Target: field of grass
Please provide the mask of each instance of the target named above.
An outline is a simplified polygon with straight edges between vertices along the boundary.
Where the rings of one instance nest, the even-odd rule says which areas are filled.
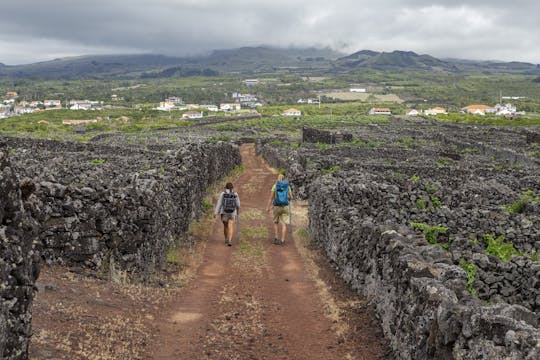
[[[249,89],[241,81],[246,77],[237,74],[169,79],[46,81],[26,79],[0,79],[0,94],[10,91],[18,91],[20,100],[60,99],[64,101],[71,99],[83,99],[96,100],[122,108],[98,111],[81,111],[57,110],[0,119],[0,132],[4,134],[42,138],[67,138],[83,141],[101,132],[134,132],[146,130],[188,126],[194,122],[181,120],[182,112],[162,112],[150,110],[168,96],[181,96],[186,103],[209,103],[232,102],[232,92],[251,93],[259,97],[265,105],[256,109],[263,115],[261,119],[229,122],[210,126],[213,130],[226,131],[253,128],[269,133],[280,130],[297,133],[303,125],[331,128],[386,121],[386,117],[367,117],[370,107],[389,107],[394,115],[404,115],[408,108],[414,107],[421,110],[438,105],[447,108],[451,114],[435,117],[438,121],[498,125],[540,125],[540,83],[536,82],[534,76],[515,75],[392,73],[365,72],[356,74],[344,74],[313,77],[290,74],[271,74],[261,75],[261,83]],[[478,116],[458,114],[461,107],[474,103],[494,104],[500,101],[499,95],[525,97],[512,101],[519,111],[525,111],[527,115],[514,120],[508,120],[493,116]],[[98,123],[81,126],[62,125],[64,119],[97,119]],[[369,89],[370,93],[354,93],[330,89],[348,89],[351,84],[360,84]],[[298,118],[287,118],[280,115],[288,108],[298,108],[304,115]],[[298,98],[316,98],[322,93],[322,104],[297,104]],[[112,93],[124,98],[121,102],[111,102]],[[127,121],[117,120],[126,116]]]
[[[385,102],[396,103],[400,104],[404,102],[398,95],[392,94],[383,94],[361,93],[345,91],[341,92],[329,92],[322,94],[328,98],[330,98],[345,101],[351,101],[374,102]]]
[[[99,133],[114,132],[134,132],[147,130],[188,126],[193,122],[181,119],[181,112],[166,113],[161,111],[145,110],[83,111],[61,110],[52,110],[43,112],[7,118],[0,120],[0,133],[7,135],[37,138],[66,139],[84,141]],[[61,121],[70,119],[77,120],[95,119],[99,122],[80,126],[74,125],[64,125]]]

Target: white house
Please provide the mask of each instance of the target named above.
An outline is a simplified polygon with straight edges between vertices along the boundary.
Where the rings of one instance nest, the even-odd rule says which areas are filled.
[[[175,105],[173,103],[169,102],[160,102],[160,104],[159,106],[155,108],[155,110],[166,111],[170,111],[175,108]]]
[[[445,108],[440,107],[436,107],[430,109],[424,110],[424,114],[427,115],[432,115],[447,114],[447,112]]]
[[[189,111],[183,114],[184,119],[185,118],[194,119],[202,118],[203,117],[203,113],[201,112],[193,111]]]
[[[217,105],[208,104],[207,104],[200,105],[200,108],[203,108],[209,110],[207,111],[217,112],[219,109]]]
[[[70,106],[70,110],[89,110],[92,108],[92,104],[91,104],[87,102],[81,102],[79,103],[77,102]]]
[[[47,99],[43,101],[44,106],[48,109],[62,109],[61,100],[49,100]]]
[[[220,107],[220,110],[225,111],[230,111],[241,110],[241,104],[239,103],[221,103],[219,107]]]
[[[351,87],[349,91],[352,92],[362,93],[366,93],[367,91],[367,89],[365,88]]]
[[[285,116],[302,116],[302,115],[301,111],[293,108],[292,108],[284,111],[282,115]]]
[[[408,116],[417,116],[421,113],[419,111],[415,109],[413,109],[409,110],[406,114]]]
[[[181,104],[183,103],[183,99],[180,97],[173,96],[166,99],[165,98],[165,102],[167,102],[171,103],[175,105]]]
[[[372,115],[391,115],[391,110],[388,108],[371,108],[369,114]]]
[[[249,87],[254,86],[258,84],[259,84],[259,80],[257,79],[246,79],[243,81],[245,85]]]
[[[513,115],[517,113],[517,108],[508,102],[507,104],[499,104],[495,105],[496,116],[497,115],[502,116],[506,116]]]
[[[24,114],[29,114],[35,112],[35,110],[33,109],[22,106],[15,106],[14,109],[14,113],[19,115]]]

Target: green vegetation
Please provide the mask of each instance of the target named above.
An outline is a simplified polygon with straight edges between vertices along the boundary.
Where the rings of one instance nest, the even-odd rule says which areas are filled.
[[[434,195],[431,195],[429,199],[430,201],[424,199],[420,199],[420,198],[415,201],[415,204],[417,208],[422,210],[430,208],[431,210],[440,208],[442,205],[438,197]]]
[[[241,228],[241,232],[242,238],[247,240],[254,239],[264,239],[268,237],[268,230],[266,226],[260,225],[262,226],[245,226]]]
[[[105,163],[105,160],[103,159],[92,159],[90,162],[93,164],[100,165]]]
[[[448,159],[441,159],[436,162],[438,163],[436,163],[438,167],[443,167],[447,165],[448,163]]]
[[[53,110],[0,119],[0,132],[9,135],[38,138],[69,139],[84,141],[100,133],[115,132],[135,132],[145,130],[184,127],[192,123],[181,119],[181,113],[166,113],[154,110],[135,110],[129,109],[119,110],[83,111],[67,110]],[[81,125],[66,125],[61,122],[66,119],[83,120],[91,118],[98,122]]]
[[[485,250],[486,253],[497,257],[504,262],[508,262],[513,255],[523,256],[523,253],[519,251],[515,248],[511,242],[504,242],[505,238],[503,234],[495,238],[495,234],[483,234],[483,239],[487,246]]]
[[[431,199],[432,206],[436,209],[441,207],[442,205],[438,197],[434,195],[431,195],[430,199]]]
[[[423,231],[426,241],[431,244],[437,244],[446,249],[449,245],[449,243],[438,243],[438,236],[440,233],[444,233],[449,229],[441,226],[431,226],[425,223],[410,222],[410,227]]]
[[[355,138],[350,142],[346,142],[340,143],[335,146],[342,147],[367,147],[374,148],[383,146],[386,144],[384,141],[376,140],[363,140]]]
[[[307,229],[303,227],[300,227],[296,232],[297,235],[302,238],[307,239],[309,237],[309,233]]]
[[[417,183],[420,179],[420,177],[416,174],[414,174],[411,178],[411,180],[414,182],[412,183]]]
[[[532,202],[539,203],[540,203],[540,196],[535,195],[534,191],[533,190],[529,190],[525,192],[524,192],[519,200],[509,205],[505,206],[506,211],[509,213],[517,213],[519,214],[523,212],[526,205]]]
[[[339,171],[340,167],[339,168],[338,164],[327,169],[321,169],[321,173],[324,175],[331,174],[333,174]]]
[[[231,137],[222,135],[218,135],[220,136],[215,136],[209,137],[206,141],[206,142],[211,144],[215,144],[219,142],[229,142],[231,139]]]
[[[203,199],[202,204],[202,208],[204,213],[210,212],[213,207],[213,205],[210,200],[206,199]]]
[[[178,265],[182,265],[182,255],[181,246],[179,242],[175,242],[167,248],[166,255],[166,260],[168,264]]]
[[[247,257],[255,258],[261,260],[264,254],[264,252],[261,241],[250,241],[244,239],[243,237],[244,241],[243,239],[240,244],[240,249],[239,251],[242,257],[246,258]]]
[[[239,165],[234,168],[229,175],[229,177],[234,178],[236,178],[245,171],[245,169],[243,165]]]
[[[473,287],[475,280],[477,272],[477,270],[476,266],[472,263],[464,261],[462,261],[460,265],[462,269],[466,272],[467,278],[467,283],[466,288],[469,293],[476,297],[478,296],[477,292]]]
[[[427,202],[425,200],[421,199],[417,199],[415,202],[417,208],[422,210],[427,208]]]
[[[439,188],[438,187],[436,184],[426,181],[423,185],[425,190],[430,193],[433,193],[437,192]]]
[[[109,75],[102,79],[68,80],[0,79],[0,94],[10,91],[18,91],[20,100],[60,99],[64,103],[70,99],[87,99],[104,102],[105,110],[94,111],[53,110],[0,119],[0,133],[10,136],[87,141],[97,134],[111,132],[139,132],[156,129],[172,129],[197,123],[181,119],[183,111],[161,112],[152,109],[169,96],[180,96],[185,103],[214,104],[232,101],[232,92],[251,93],[259,97],[266,105],[256,109],[263,116],[258,119],[232,121],[206,126],[212,130],[238,132],[254,128],[258,129],[262,136],[284,132],[292,136],[298,136],[303,125],[326,129],[354,127],[360,124],[383,124],[389,120],[386,116],[367,116],[370,107],[389,107],[394,115],[403,115],[411,107],[422,110],[435,106],[444,106],[452,113],[436,117],[438,121],[502,125],[540,125],[540,88],[531,75],[497,74],[485,74],[409,72],[356,71],[346,74],[329,72],[317,77],[279,72],[256,76],[261,82],[250,89],[241,82],[247,77],[241,73],[219,74],[205,72],[205,68],[187,69],[171,66],[167,69],[160,68],[166,78],[146,78],[154,76],[146,74],[142,79],[143,71],[131,74],[140,78],[112,79]],[[494,104],[498,102],[500,93],[525,97],[513,101],[518,110],[526,111],[527,115],[511,120],[491,115],[483,116],[459,114],[461,107],[474,103]],[[298,98],[316,98],[330,89],[347,93],[351,83],[365,84],[369,96],[363,100],[342,100],[321,96],[322,104],[297,104]],[[376,140],[357,140],[340,146],[376,147],[385,143]],[[417,139],[405,136],[397,145],[412,150],[417,144]],[[65,119],[82,120],[95,119],[99,122],[75,126],[61,123]],[[281,117],[284,110],[293,106],[303,113],[303,117]],[[408,105],[383,100],[388,95],[407,100]],[[230,136],[226,134],[207,139],[209,142],[228,141]],[[540,151],[533,146],[530,151],[531,156],[539,156]],[[441,160],[436,165],[445,166],[448,160]],[[475,149],[462,149],[465,154]],[[190,76],[199,73],[204,76]],[[328,145],[321,145],[322,151]]]

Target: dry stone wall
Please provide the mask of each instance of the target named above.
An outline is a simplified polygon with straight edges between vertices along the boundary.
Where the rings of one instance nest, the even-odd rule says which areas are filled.
[[[30,215],[32,204],[31,193],[22,193],[18,177],[8,157],[9,150],[5,143],[0,142],[0,359],[25,359],[31,334],[31,309],[34,293],[33,285],[39,274],[39,255],[38,250],[35,246],[37,241],[37,225]]]
[[[190,222],[199,214],[204,193],[209,184],[223,177],[242,162],[238,148],[230,144],[183,143],[169,147],[158,146],[149,150],[135,146],[131,147],[93,144],[76,144],[63,142],[10,139],[13,156],[21,173],[35,184],[35,192],[39,200],[39,239],[43,247],[42,256],[46,262],[76,265],[105,270],[113,264],[135,273],[150,274],[163,267],[166,250],[171,243],[186,235]]]
[[[319,143],[333,144],[352,141],[352,134],[348,133],[336,132],[332,132],[304,126],[302,129],[302,142]]]
[[[509,205],[522,201],[526,192],[531,197],[540,195],[540,173],[533,145],[527,145],[527,134],[513,129],[478,128],[429,124],[412,128],[394,123],[387,126],[358,127],[355,136],[355,146],[327,146],[303,144],[299,147],[258,145],[259,151],[272,164],[286,169],[297,193],[309,199],[310,234],[326,252],[341,276],[374,303],[385,334],[400,359],[535,359],[540,357],[540,263],[537,257],[540,250],[540,216],[538,199],[525,201],[519,212],[508,211]],[[505,261],[487,251],[486,235],[496,238],[502,236],[522,253]],[[435,241],[413,227],[412,223],[448,228],[434,237]]]
[[[201,211],[203,197],[208,186],[226,175],[242,162],[237,145],[222,143],[186,142],[145,147],[135,144],[129,147],[120,138],[119,145],[88,144],[12,138],[2,138],[0,145],[0,359],[26,359],[31,332],[31,307],[40,261],[86,267],[100,271],[125,270],[144,279],[163,267],[168,247],[174,242],[186,237],[190,223]]]

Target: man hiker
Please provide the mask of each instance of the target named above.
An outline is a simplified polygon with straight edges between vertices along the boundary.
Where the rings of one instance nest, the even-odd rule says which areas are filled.
[[[234,227],[234,223],[237,218],[240,207],[240,202],[239,197],[237,193],[233,191],[233,185],[230,181],[225,185],[225,190],[221,193],[215,209],[215,214],[219,215],[224,227],[224,232],[225,242],[227,246],[232,246],[232,239]]]
[[[290,201],[294,198],[288,181],[284,179],[284,174],[279,174],[276,182],[272,187],[266,210],[270,212],[272,204],[273,206],[274,238],[273,243],[277,245],[282,245],[285,241],[286,227],[287,223],[290,223]],[[279,237],[279,223],[281,223],[281,237]]]

